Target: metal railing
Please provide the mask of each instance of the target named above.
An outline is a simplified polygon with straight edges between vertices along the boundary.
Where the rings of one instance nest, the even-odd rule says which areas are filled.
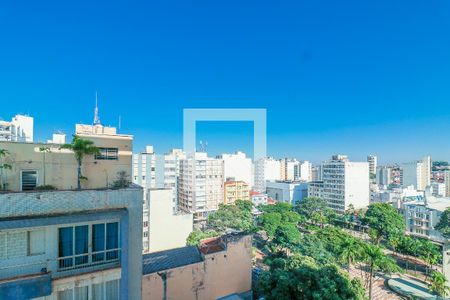
[[[99,270],[103,267],[116,266],[120,265],[121,248],[118,248],[100,251],[80,254],[32,262],[7,265],[0,264],[0,281],[9,279],[22,277],[26,276],[41,275],[52,273],[54,277],[62,277],[71,275],[81,271]]]

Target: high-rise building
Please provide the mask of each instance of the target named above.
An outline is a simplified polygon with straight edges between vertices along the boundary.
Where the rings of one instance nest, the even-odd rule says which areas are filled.
[[[377,156],[373,155],[368,155],[367,157],[367,161],[369,164],[369,173],[375,175],[376,175],[377,165]]]
[[[327,161],[322,164],[322,181],[311,183],[308,192],[309,196],[313,196],[322,198],[327,201],[329,207],[339,213],[344,213],[350,204],[357,209],[367,207],[370,201],[369,180],[369,164],[366,162],[350,162],[346,155],[333,155],[331,160]]]
[[[224,181],[223,179],[224,173],[223,160],[209,157],[206,152],[196,152],[187,156],[186,159],[182,159],[180,163],[180,174],[178,188],[179,208],[184,211],[189,212],[194,214],[194,224],[202,223],[206,220],[208,215],[218,209],[219,204],[223,203],[224,199],[223,185]]]
[[[444,172],[444,176],[445,190],[445,195],[446,197],[450,197],[450,171],[448,170]]]
[[[134,185],[128,186],[125,179],[131,172],[132,136],[116,134],[114,128],[97,125],[76,125],[76,134],[83,139],[91,140],[100,150],[100,154],[84,156],[81,168],[83,177],[81,189],[77,189],[77,163],[73,151],[50,144],[0,142],[0,148],[8,150],[9,155],[15,158],[10,161],[12,169],[2,175],[10,192],[0,193],[0,299],[88,299],[88,295],[96,299],[141,299],[142,261],[142,189]],[[40,151],[44,146],[48,151]]]
[[[254,163],[254,175],[255,179],[254,184],[254,190],[265,193],[266,189],[266,181],[272,180],[273,181],[277,180],[281,180],[281,164],[279,160],[275,160],[274,158],[269,157],[267,158],[263,158],[257,159]]]
[[[402,164],[402,185],[405,186],[413,185],[415,189],[424,191],[431,183],[431,157],[427,156],[420,161],[416,161]]]
[[[33,117],[18,114],[18,115],[14,116],[11,121],[4,121],[0,120],[0,141],[26,142],[33,142],[33,131],[34,127],[33,125],[34,121]]]
[[[318,166],[312,166],[311,171],[311,180],[314,181],[321,181],[322,179],[322,166],[320,165],[316,165]]]
[[[379,166],[378,168],[377,166],[376,180],[377,184],[382,185],[388,185],[392,183],[392,177],[391,179],[392,172],[392,168],[385,166]]]
[[[302,161],[295,167],[299,170],[297,172],[296,170],[296,175],[295,180],[298,180],[308,182],[313,180],[313,171],[312,164],[308,161]]]
[[[250,188],[249,184],[243,181],[237,181],[233,178],[227,178],[227,179],[224,184],[224,204],[232,204],[237,200],[245,200],[249,201],[250,199]]]
[[[218,159],[222,159],[224,163],[224,181],[228,178],[234,178],[235,181],[242,181],[246,183],[252,187],[253,182],[252,173],[252,162],[251,158],[246,157],[245,153],[239,151],[233,154],[223,154],[217,157]]]
[[[299,164],[300,164],[298,160],[293,158],[283,158],[285,159],[280,159],[280,180],[288,180],[292,181],[296,179],[299,175]]]

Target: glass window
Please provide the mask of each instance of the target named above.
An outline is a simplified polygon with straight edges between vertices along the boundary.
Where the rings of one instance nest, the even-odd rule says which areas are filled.
[[[75,255],[77,255],[75,259],[75,263],[76,265],[89,263],[88,262],[88,255],[78,256],[80,254],[88,253],[88,225],[83,225],[85,226],[76,226],[75,229]]]
[[[73,256],[73,227],[62,227],[64,228],[59,228],[59,257]],[[70,258],[66,259],[60,260],[59,265],[60,268],[64,268],[69,267],[73,265],[73,261],[72,258]]]
[[[88,292],[88,286],[84,286],[80,287],[75,287],[74,292],[74,300],[88,300],[89,295]]]
[[[100,153],[95,155],[95,159],[98,160],[118,160],[118,148],[98,148]]]
[[[94,253],[97,252],[106,250],[105,249],[105,224],[94,224],[92,228],[92,250]],[[93,254],[93,260],[94,262],[104,260],[104,253],[102,252],[102,253]]]

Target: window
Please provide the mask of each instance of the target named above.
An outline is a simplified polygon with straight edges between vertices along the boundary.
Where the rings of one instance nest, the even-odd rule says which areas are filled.
[[[95,157],[96,160],[118,160],[118,148],[98,148],[99,150],[99,154],[96,154]]]
[[[21,173],[21,187],[22,191],[31,190],[35,189],[37,185],[38,181],[37,171],[33,170],[22,170]]]
[[[38,230],[28,231],[28,256],[44,254],[45,252],[45,247],[46,243],[45,238],[45,231],[43,228],[42,230]]]
[[[117,221],[113,223],[106,223],[59,228],[59,258],[59,269],[75,268],[87,264],[105,262],[119,259],[119,226]],[[91,245],[89,242],[91,239]]]

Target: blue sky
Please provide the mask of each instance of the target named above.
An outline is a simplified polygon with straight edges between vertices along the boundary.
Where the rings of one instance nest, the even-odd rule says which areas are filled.
[[[28,113],[34,116],[36,137],[41,140],[48,138],[54,130],[63,130],[72,134],[75,122],[92,122],[95,91],[99,92],[101,118],[104,124],[117,125],[118,115],[122,116],[122,132],[135,134],[135,150],[142,149],[145,144],[153,144],[159,153],[182,145],[182,108],[232,108],[237,107],[266,108],[268,121],[268,153],[277,156],[293,156],[318,162],[337,152],[348,154],[353,159],[364,159],[368,153],[378,154],[380,162],[407,161],[429,154],[436,159],[450,159],[450,13],[450,0],[422,1],[413,0],[347,1],[175,1],[97,1],[55,2],[3,1],[0,5],[0,116],[7,119],[16,113]],[[198,138],[208,140],[208,149],[213,153],[235,149],[251,150],[252,128],[247,122],[235,124],[199,124]]]

